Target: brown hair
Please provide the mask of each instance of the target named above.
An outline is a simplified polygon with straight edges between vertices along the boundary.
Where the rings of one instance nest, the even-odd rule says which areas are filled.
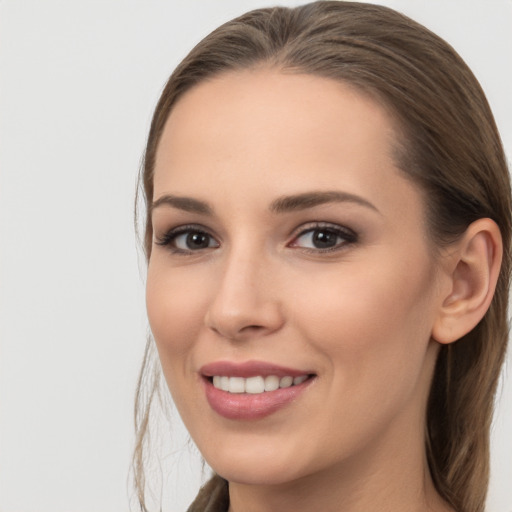
[[[180,64],[167,83],[154,113],[140,177],[146,204],[152,200],[155,156],[165,123],[176,101],[195,84],[229,70],[239,70],[265,64],[287,73],[306,73],[346,82],[374,96],[394,114],[401,130],[397,158],[399,166],[426,194],[430,234],[438,246],[449,244],[464,232],[469,224],[479,218],[490,217],[500,227],[504,245],[503,262],[494,298],[483,320],[468,334],[453,344],[441,346],[428,404],[425,443],[430,470],[438,492],[457,512],[481,512],[484,508],[489,472],[489,435],[494,396],[508,338],[507,307],[509,282],[511,221],[510,186],[506,161],[492,113],[477,80],[458,54],[442,39],[409,18],[383,6],[348,2],[328,1],[309,4],[295,8],[274,8],[255,10],[221,26],[200,42]],[[149,339],[138,389],[136,407],[137,445],[134,458],[135,477],[140,503],[144,511],[144,463],[143,448],[151,405],[159,379],[157,366],[149,363],[153,342]],[[144,247],[148,260],[151,252],[152,226],[148,215],[145,226]]]

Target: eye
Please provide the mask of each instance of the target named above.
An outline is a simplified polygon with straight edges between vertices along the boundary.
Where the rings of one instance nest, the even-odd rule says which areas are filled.
[[[173,241],[176,248],[182,250],[194,250],[205,249],[211,247],[217,247],[218,245],[215,241],[209,234],[202,232],[193,232],[183,233],[176,236]]]
[[[317,225],[307,229],[303,229],[290,244],[291,247],[298,247],[314,251],[325,252],[339,249],[343,246],[357,242],[357,235],[352,230],[340,226],[330,225]]]
[[[161,237],[156,239],[156,244],[164,246],[169,246],[174,253],[187,253],[194,252],[211,248],[215,248],[219,247],[219,244],[215,238],[207,232],[197,227],[187,226],[182,226],[171,230]]]

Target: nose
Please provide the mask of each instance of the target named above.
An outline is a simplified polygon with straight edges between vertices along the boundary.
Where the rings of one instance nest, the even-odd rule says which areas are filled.
[[[220,336],[227,339],[236,341],[263,336],[276,332],[284,325],[284,319],[281,302],[278,298],[277,288],[271,267],[264,259],[255,255],[238,255],[234,253],[225,261],[219,276],[215,293],[206,311],[205,320],[206,326]]]

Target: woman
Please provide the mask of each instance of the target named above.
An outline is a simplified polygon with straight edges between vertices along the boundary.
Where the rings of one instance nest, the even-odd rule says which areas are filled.
[[[510,231],[510,188],[506,164],[493,117],[478,83],[462,60],[447,44],[420,25],[385,7],[343,2],[319,2],[292,9],[255,10],[219,28],[197,45],[172,75],[156,108],[146,150],[142,179],[147,209],[145,247],[148,263],[147,304],[152,334],[141,379],[153,390],[148,400],[141,384],[138,399],[138,447],[135,460],[140,502],[144,510],[143,443],[157,380],[150,362],[154,342],[172,397],[195,443],[216,474],[191,505],[190,511],[301,510],[422,510],[470,512],[483,511],[488,479],[489,429],[497,378],[506,348]]]

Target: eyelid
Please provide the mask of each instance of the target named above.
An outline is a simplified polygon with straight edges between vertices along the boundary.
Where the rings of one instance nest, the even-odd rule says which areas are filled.
[[[172,247],[172,243],[178,236],[192,232],[204,234],[210,237],[216,241],[218,247],[220,243],[217,236],[213,234],[211,230],[200,224],[187,224],[183,225],[178,225],[167,230],[161,235],[156,235],[156,231],[154,231],[154,244],[161,246],[170,246],[169,249],[176,254],[189,254],[198,252],[202,249],[194,250],[184,250],[176,247]]]
[[[286,245],[292,248],[301,250],[305,252],[320,253],[334,252],[342,249],[357,242],[359,237],[357,233],[352,229],[346,226],[330,222],[322,221],[313,221],[300,225],[290,236],[291,240]],[[173,227],[165,231],[162,235],[157,235],[156,229],[154,232],[154,244],[161,246],[167,246],[172,253],[184,255],[199,253],[207,249],[211,249],[220,247],[219,237],[208,228],[200,224],[186,224]],[[295,242],[301,237],[316,230],[321,231],[322,229],[326,231],[330,231],[340,237],[343,241],[332,247],[321,248],[319,247],[302,247]],[[178,236],[193,232],[206,235],[215,241],[216,245],[213,247],[208,247],[193,249],[183,249],[173,246],[173,242]]]
[[[306,251],[306,252],[319,253],[331,252],[339,250],[358,241],[359,237],[357,233],[352,229],[342,225],[334,223],[322,221],[315,222],[310,222],[302,225],[293,232],[291,242],[288,243],[288,247],[296,248]],[[298,239],[308,233],[315,231],[321,231],[322,229],[332,231],[345,240],[344,242],[333,247],[329,248],[311,248],[303,247],[294,244]]]
[[[290,236],[291,237],[296,237],[308,231],[316,229],[320,229],[324,228],[342,232],[348,236],[350,235],[356,237],[358,236],[355,230],[350,228],[347,226],[333,222],[323,221],[311,221],[303,224],[294,229]]]

